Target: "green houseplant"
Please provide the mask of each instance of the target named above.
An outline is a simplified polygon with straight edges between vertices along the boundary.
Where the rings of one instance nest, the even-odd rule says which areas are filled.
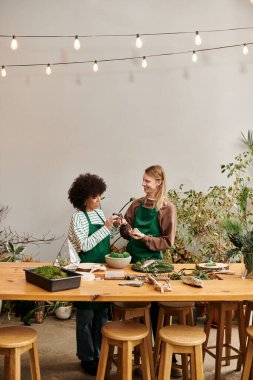
[[[242,133],[242,140],[248,149],[235,157],[234,161],[225,165],[221,165],[221,172],[226,174],[227,178],[231,183],[227,186],[211,186],[207,191],[185,190],[183,184],[177,190],[173,189],[168,192],[169,199],[175,204],[177,209],[178,223],[177,234],[175,244],[166,254],[178,261],[178,257],[186,257],[186,261],[197,262],[211,260],[218,262],[227,261],[227,252],[231,249],[232,243],[224,228],[223,223],[225,219],[235,219],[241,222],[246,221],[250,225],[252,218],[253,193],[251,185],[251,177],[247,174],[253,163],[253,136],[250,130],[246,138]]]

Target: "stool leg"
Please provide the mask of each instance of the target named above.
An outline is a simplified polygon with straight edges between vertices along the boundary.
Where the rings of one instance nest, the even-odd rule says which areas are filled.
[[[111,368],[113,360],[115,346],[111,345],[109,345],[108,354],[108,359],[106,365],[105,375],[105,379],[109,379],[110,375]],[[119,357],[117,354],[117,358]],[[100,355],[101,357],[101,352]],[[118,366],[118,363],[117,364]]]
[[[5,355],[4,358],[4,380],[10,380],[10,357],[9,355]]]
[[[41,380],[40,370],[39,363],[38,351],[37,342],[34,342],[32,347],[29,351],[30,358],[31,376],[32,380]]]
[[[245,362],[242,375],[242,380],[249,380],[250,376],[251,367],[253,356],[253,341],[250,339],[248,339],[248,344],[246,354]]]
[[[17,348],[12,348],[14,349],[10,349],[10,363],[9,370],[10,368],[9,375],[10,376],[9,379],[12,380],[21,380],[21,367],[20,358],[21,354],[19,349]]]
[[[164,312],[162,307],[160,307],[159,310],[157,326],[155,341],[154,352],[154,361],[153,359],[154,365],[154,373],[158,372],[157,371],[159,361],[159,357],[161,345],[161,340],[159,334],[159,332],[162,327],[164,323],[164,316],[165,318]]]
[[[228,357],[231,355],[231,350],[230,346],[231,342],[232,326],[232,310],[227,310],[225,314],[225,342],[226,346],[225,347],[225,356]],[[230,365],[230,359],[227,358],[225,361],[225,365],[228,366]]]
[[[193,346],[192,351],[190,354],[190,375],[191,373],[190,379],[192,380],[196,380],[196,357],[194,348]]]
[[[132,346],[131,342],[127,341],[124,341],[122,345],[122,368],[125,369],[121,372],[123,372],[122,380],[132,380]]]
[[[194,352],[195,360],[196,376],[196,380],[204,380],[203,362],[202,357],[202,346],[200,345],[198,345],[194,347],[195,354]]]
[[[117,380],[121,380],[122,378],[123,367],[121,366],[123,365],[122,362],[122,357],[123,353],[122,352],[122,348],[118,347],[118,351],[117,358],[118,356],[117,363]]]
[[[99,361],[97,373],[96,380],[100,380],[104,379],[105,375],[107,362],[109,349],[109,343],[107,338],[105,337],[102,338],[102,343],[101,348]]]
[[[162,343],[161,352],[161,356],[159,369],[158,380],[166,380],[170,379],[170,377],[172,361],[173,347],[167,343],[163,342]]]
[[[246,350],[246,334],[245,319],[243,307],[243,303],[239,303],[238,308],[238,331],[239,337],[240,347],[239,347],[241,354],[237,362],[237,366],[236,370],[239,371],[241,370],[241,367],[243,363]]]
[[[188,355],[186,354],[182,354],[181,356],[182,364],[183,380],[188,380]],[[187,310],[183,309],[184,310],[179,311],[179,324],[184,325],[186,325],[186,316],[188,313],[188,308]]]
[[[207,347],[208,343],[208,341],[210,333],[212,319],[213,305],[211,302],[209,302],[207,308],[207,319],[206,323],[204,327],[204,331],[206,335],[206,340],[203,344],[203,359],[204,361],[205,353],[205,348]]]
[[[148,338],[148,337],[144,339],[143,340],[140,345],[141,358],[142,368],[142,372],[143,380],[151,380],[151,375],[150,360],[149,355],[146,354],[148,350],[148,344],[149,346]]]
[[[221,376],[221,365],[222,353],[223,345],[224,333],[225,315],[224,308],[224,304],[222,304],[218,306],[218,313],[219,315],[217,329],[216,347],[216,351],[215,370],[215,380],[220,380]]]
[[[148,337],[146,338],[148,355],[149,355],[149,361],[151,377],[152,380],[155,380],[155,374],[153,357],[152,342],[152,330],[150,320],[150,314],[149,310],[145,310],[144,318],[145,320],[145,324],[148,329],[149,333]]]

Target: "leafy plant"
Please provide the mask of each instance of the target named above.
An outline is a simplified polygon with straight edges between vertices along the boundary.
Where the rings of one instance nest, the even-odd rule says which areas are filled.
[[[0,259],[0,261],[10,262],[21,261],[22,257],[22,251],[23,253],[26,248],[24,245],[17,245],[15,246],[12,241],[8,241],[5,246],[7,251],[7,253],[4,258]]]
[[[229,186],[212,186],[205,192],[192,189],[186,191],[181,184],[178,190],[173,189],[168,192],[169,199],[177,206],[178,226],[176,240],[174,245],[168,252],[174,256],[186,253],[189,259],[195,262],[211,260],[216,261],[226,261],[227,257],[226,253],[231,249],[232,242],[224,230],[223,224],[224,220],[234,219],[246,226],[248,230],[252,224],[253,210],[253,194],[251,178],[247,173],[248,169],[252,167],[253,161],[253,134],[249,130],[247,138],[242,134],[244,143],[248,150],[236,156],[233,162],[221,166],[221,172],[227,175],[232,182]],[[193,254],[193,258],[189,257]]]

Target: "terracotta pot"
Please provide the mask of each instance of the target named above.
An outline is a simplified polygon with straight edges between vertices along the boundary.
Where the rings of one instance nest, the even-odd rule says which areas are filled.
[[[43,323],[44,319],[44,315],[43,311],[35,311],[34,315],[35,321],[35,322],[41,324],[39,323]]]

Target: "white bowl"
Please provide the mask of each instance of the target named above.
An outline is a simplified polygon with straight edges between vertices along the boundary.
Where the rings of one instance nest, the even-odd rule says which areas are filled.
[[[110,257],[110,254],[109,254],[105,256],[105,260],[109,267],[120,269],[127,267],[128,265],[131,261],[131,256],[123,258],[116,258]]]

